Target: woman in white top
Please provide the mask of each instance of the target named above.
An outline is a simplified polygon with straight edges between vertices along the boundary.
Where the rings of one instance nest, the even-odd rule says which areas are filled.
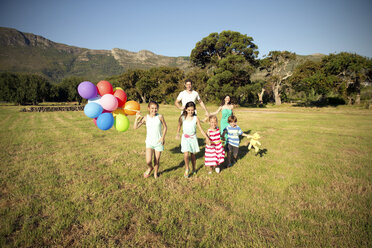
[[[185,87],[186,89],[184,91],[180,92],[175,102],[176,107],[181,110],[183,111],[185,107],[186,103],[190,102],[190,101],[195,103],[195,105],[198,100],[201,106],[205,111],[206,112],[205,115],[209,117],[209,113],[207,109],[199,95],[197,91],[192,90],[192,82],[190,79],[186,79],[188,80],[185,80]],[[182,105],[179,104],[182,103]]]

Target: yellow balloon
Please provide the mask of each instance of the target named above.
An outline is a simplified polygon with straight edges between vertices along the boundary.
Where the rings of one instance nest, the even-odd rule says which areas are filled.
[[[115,117],[120,114],[126,115],[125,114],[124,109],[122,108],[118,108],[112,112],[113,116]]]

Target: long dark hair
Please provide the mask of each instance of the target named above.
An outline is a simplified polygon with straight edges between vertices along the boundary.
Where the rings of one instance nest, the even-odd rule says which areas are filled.
[[[230,102],[229,100],[228,104],[232,104],[231,101],[231,96],[230,95],[227,95],[223,97],[221,103],[220,107],[221,105],[222,107],[225,103],[225,98],[228,96],[230,97]]]
[[[195,110],[196,110],[196,106],[194,102],[190,101],[191,102],[187,102],[182,113],[182,116],[186,117],[187,116],[187,112],[186,109],[189,107],[194,107],[194,110]],[[193,116],[197,115],[195,113],[195,111],[194,111],[194,115]]]

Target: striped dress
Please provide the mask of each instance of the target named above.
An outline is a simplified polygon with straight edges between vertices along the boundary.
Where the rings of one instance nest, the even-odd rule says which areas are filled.
[[[217,127],[216,130],[214,130],[208,129],[207,133],[210,138],[211,142],[211,145],[206,145],[205,150],[205,166],[217,166],[224,162],[225,152],[221,142],[220,135],[220,131]]]

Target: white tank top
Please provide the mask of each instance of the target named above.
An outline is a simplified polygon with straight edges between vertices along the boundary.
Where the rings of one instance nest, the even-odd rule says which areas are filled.
[[[146,140],[146,144],[150,144],[154,145],[158,143],[160,138],[163,136],[161,134],[162,124],[159,118],[159,114],[155,115],[157,116],[151,117],[148,115],[147,114],[146,121],[146,127],[147,133]]]

